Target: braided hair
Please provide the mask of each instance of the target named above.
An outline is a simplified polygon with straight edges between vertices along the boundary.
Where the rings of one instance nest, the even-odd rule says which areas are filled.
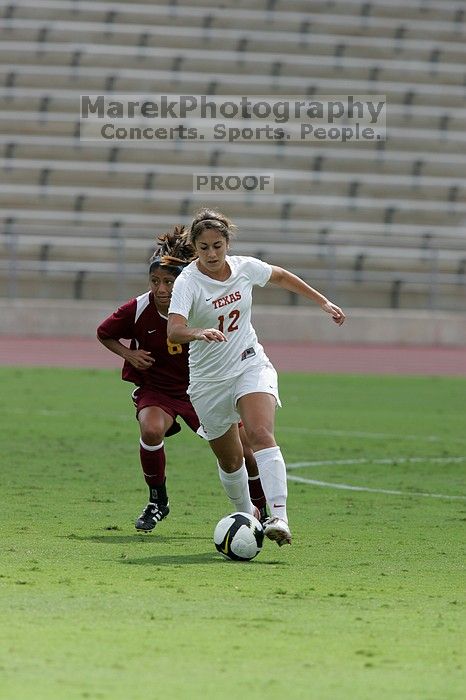
[[[149,261],[149,272],[158,267],[162,267],[176,275],[180,273],[184,267],[196,257],[194,250],[188,238],[188,232],[185,226],[181,225],[176,225],[169,231],[157,237],[157,242],[159,246],[152,255]]]

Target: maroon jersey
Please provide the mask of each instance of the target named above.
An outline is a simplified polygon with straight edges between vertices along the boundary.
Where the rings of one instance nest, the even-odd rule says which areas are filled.
[[[131,349],[142,349],[150,352],[155,361],[148,370],[138,370],[125,360],[122,372],[122,378],[139,386],[162,392],[176,398],[187,398],[186,392],[189,380],[188,359],[188,345],[169,344],[167,337],[167,319],[159,313],[155,305],[152,292],[147,292],[126,303],[101,323],[97,330],[98,337],[102,339],[127,339],[131,341],[130,345]]]

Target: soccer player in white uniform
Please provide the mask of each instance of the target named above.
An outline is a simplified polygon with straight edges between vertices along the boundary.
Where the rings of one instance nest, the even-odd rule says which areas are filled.
[[[187,346],[167,344],[167,317],[172,288],[176,277],[193,256],[193,251],[187,243],[184,227],[176,227],[158,238],[160,245],[149,261],[149,291],[125,303],[99,325],[97,335],[101,343],[111,351],[124,358],[122,379],[137,385],[132,395],[141,432],[139,453],[143,475],[149,489],[149,502],[135,523],[136,530],[149,532],[170,513],[165,475],[166,461],[164,442],[165,438],[182,430],[177,420],[179,415],[194,432],[199,431],[199,420],[187,395],[189,375]],[[265,500],[252,451],[244,441],[244,452],[249,476],[249,491],[262,521],[266,517]],[[130,348],[120,342],[121,337],[131,340]],[[244,429],[241,427],[240,438],[244,440]]]
[[[254,285],[263,286],[270,282],[314,301],[340,326],[345,320],[344,312],[316,290],[288,271],[251,257],[228,255],[233,225],[223,214],[204,208],[195,216],[190,229],[190,239],[198,258],[185,267],[175,281],[169,310],[168,337],[171,343],[190,343],[189,356],[190,381],[188,393],[218,462],[220,480],[236,510],[254,514],[248,491],[248,481],[237,425],[240,417],[256,459],[263,488],[271,514],[264,524],[265,535],[280,545],[292,543],[286,508],[287,494],[286,466],[274,436],[274,421],[276,405],[280,405],[276,372],[259,343],[251,321],[252,289]]]

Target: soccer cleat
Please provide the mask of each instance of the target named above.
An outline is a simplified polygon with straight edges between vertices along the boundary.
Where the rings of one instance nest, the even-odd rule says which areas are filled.
[[[165,518],[169,513],[169,504],[167,501],[166,505],[161,505],[152,503],[148,503],[139,517],[135,522],[135,528],[138,530],[147,532],[153,530],[157,524],[159,522]]]
[[[283,546],[285,544],[291,544],[291,533],[288,524],[280,518],[271,516],[262,522],[265,536],[271,540],[277,542],[278,546]]]

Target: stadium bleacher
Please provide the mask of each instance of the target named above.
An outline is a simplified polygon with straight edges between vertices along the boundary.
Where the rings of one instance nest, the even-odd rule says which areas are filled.
[[[3,19],[0,32],[0,296],[120,300],[140,291],[155,234],[174,223],[185,222],[207,199],[191,189],[194,172],[274,173],[274,194],[214,194],[207,201],[232,216],[241,230],[234,250],[281,264],[336,294],[342,306],[464,310],[466,283],[466,176],[465,165],[466,70],[465,13],[462,1],[436,0],[264,0],[225,2],[182,0],[161,3],[156,1],[9,0],[0,4]],[[387,141],[342,143],[333,141],[221,142],[80,140],[79,99],[80,94],[175,94],[299,96],[338,95],[387,95]],[[268,288],[257,291],[258,302],[291,304],[288,293]]]

